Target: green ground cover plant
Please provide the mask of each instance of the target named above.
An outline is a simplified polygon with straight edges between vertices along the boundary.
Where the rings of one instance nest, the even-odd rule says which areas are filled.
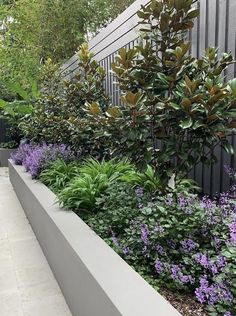
[[[235,315],[235,308],[236,280],[235,276],[236,258],[235,229],[235,207],[236,203],[235,186],[228,193],[221,194],[219,201],[204,197],[200,199],[197,195],[186,193],[168,194],[164,196],[151,196],[141,188],[133,188],[127,185],[111,185],[97,201],[97,207],[99,211],[88,214],[81,214],[82,217],[94,231],[103,238],[132,266],[156,288],[166,287],[172,290],[184,293],[191,293],[196,296],[197,300],[208,307],[209,315]]]

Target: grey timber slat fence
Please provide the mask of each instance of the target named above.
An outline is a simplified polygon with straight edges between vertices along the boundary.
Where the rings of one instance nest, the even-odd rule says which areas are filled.
[[[196,57],[200,58],[204,52],[206,48],[210,46],[219,47],[219,53],[232,51],[233,56],[236,56],[236,0],[200,0],[193,5],[200,9],[200,16],[196,21],[194,27],[189,34],[189,39],[192,41],[191,54]],[[139,34],[138,18],[136,14],[140,7],[149,3],[149,0],[137,0],[109,25],[89,42],[90,49],[94,54],[94,58],[99,61],[106,71],[106,78],[104,84],[106,91],[111,97],[113,104],[119,105],[120,101],[119,97],[120,93],[119,88],[111,71],[111,65],[119,49],[123,47],[129,48],[133,47],[138,40]],[[231,183],[229,178],[224,169],[224,165],[231,165],[231,167],[236,168],[236,157],[228,155],[219,146],[213,151],[219,162],[209,167],[199,164],[192,170],[191,175],[199,184],[203,189],[203,193],[212,195],[227,190]],[[78,68],[78,59],[76,54],[61,67],[62,76],[68,79],[72,79]],[[236,77],[236,65],[231,65],[225,74],[228,79]],[[231,136],[230,141],[236,149],[236,136]]]

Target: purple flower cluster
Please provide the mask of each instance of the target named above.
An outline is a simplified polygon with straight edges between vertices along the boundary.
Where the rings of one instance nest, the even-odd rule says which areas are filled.
[[[197,253],[199,254],[196,254],[195,258],[196,262],[200,264],[202,267],[207,268],[209,267],[209,260],[207,256],[207,255],[201,253]]]
[[[192,208],[193,206],[196,202],[196,197],[194,196],[185,196],[184,194],[180,194],[182,195],[179,195],[178,200],[178,205],[182,210],[186,214],[191,215],[192,213]]]
[[[188,199],[186,197],[182,196],[181,195],[178,199],[178,203],[181,209],[182,208],[186,208],[188,205]]]
[[[171,265],[170,272],[171,270],[171,277],[175,280],[183,284],[185,284],[190,283],[190,284],[194,283],[194,278],[190,275],[185,275],[183,274],[181,266],[174,264],[175,265]]]
[[[36,178],[40,175],[41,171],[49,165],[49,164],[58,159],[62,159],[67,162],[71,161],[75,159],[75,156],[73,152],[70,148],[65,145],[55,145],[51,144],[47,145],[48,144],[42,144],[44,145],[39,145],[34,147],[32,151],[30,151],[28,155],[26,157],[23,164],[32,177],[32,178]]]
[[[42,170],[47,167],[50,163],[58,159],[62,159],[67,162],[74,160],[76,157],[73,151],[67,146],[63,144],[62,145],[52,144],[47,145],[47,144],[40,145],[36,145],[31,143],[22,143],[19,147],[15,153],[11,157],[15,164],[23,165],[30,174],[31,174],[32,178],[37,178]]]
[[[143,188],[140,187],[136,189],[135,192],[136,196],[140,198],[142,198],[144,194]]]
[[[164,270],[164,266],[162,262],[158,259],[157,259],[155,263],[155,269],[158,274],[161,274]]]
[[[227,264],[226,259],[224,256],[220,255],[217,257],[216,261],[213,261],[209,259],[207,255],[200,253],[199,253],[195,255],[195,259],[197,263],[198,263],[204,268],[209,270],[214,275],[215,275],[222,271],[223,269]]]
[[[236,177],[236,174],[235,170],[228,165],[225,164],[224,167],[225,171],[231,178]]]
[[[202,199],[202,204],[203,208],[207,209],[207,210],[211,209],[214,205],[213,201],[207,196],[204,196]]]
[[[29,143],[22,143],[18,148],[12,155],[11,153],[11,158],[17,166],[18,165],[23,165],[25,162],[27,156],[33,151],[36,146],[36,145]]]
[[[128,248],[127,246],[123,248],[123,254],[125,255],[129,255],[130,253],[130,251],[129,246]]]
[[[162,246],[158,244],[157,243],[156,250],[159,255],[160,255],[164,256],[166,253],[165,249],[162,247],[164,246]]]
[[[206,303],[210,305],[214,305],[218,303],[220,301],[227,303],[228,302],[232,302],[233,300],[233,296],[227,286],[224,282],[219,283],[215,283],[210,285],[208,280],[206,276],[204,276],[200,278],[200,285],[197,289],[196,287],[195,293],[197,298],[200,303]]]
[[[197,243],[195,242],[191,239],[183,239],[185,240],[181,241],[181,245],[183,250],[187,252],[191,252],[191,251],[196,249],[197,247]]]
[[[147,246],[149,245],[149,235],[150,233],[147,225],[145,224],[141,224],[140,231],[141,229],[141,239],[146,247]]]
[[[223,269],[227,264],[226,258],[224,256],[220,255],[219,255],[217,259],[216,264],[219,269]]]
[[[113,243],[116,247],[120,247],[120,243],[119,243],[118,239],[113,231],[111,231],[112,235],[111,239]]]

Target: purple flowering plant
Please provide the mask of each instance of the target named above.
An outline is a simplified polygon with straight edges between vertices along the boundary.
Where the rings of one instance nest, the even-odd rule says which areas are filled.
[[[23,165],[25,162],[27,156],[33,151],[36,146],[37,145],[30,143],[25,142],[21,143],[17,150],[13,153],[11,154],[11,158],[16,165]]]
[[[18,149],[14,155],[13,153],[12,159],[16,164],[20,164],[24,166],[26,170],[34,179],[39,177],[40,173],[52,163],[58,159],[62,159],[66,162],[74,161],[76,157],[73,151],[67,146],[63,144],[60,145],[56,144],[47,144],[45,143],[41,145],[36,145],[31,143],[29,144],[22,144]]]
[[[234,186],[229,192],[223,194],[217,199],[212,199],[208,197],[199,198],[197,195],[188,193],[170,193],[164,196],[150,197],[145,190],[129,188],[122,185],[118,190],[117,187],[107,189],[97,208],[103,210],[85,221],[101,236],[132,266],[149,282],[156,288],[161,287],[167,287],[171,289],[193,294],[199,303],[206,305],[210,315],[236,315],[236,279],[235,275],[236,265],[236,190]],[[119,246],[117,246],[117,240],[119,240]],[[111,228],[113,233],[109,233]]]

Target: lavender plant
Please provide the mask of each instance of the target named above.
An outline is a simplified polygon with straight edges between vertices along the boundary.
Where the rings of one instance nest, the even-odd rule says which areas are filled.
[[[69,147],[65,145],[49,144],[35,145],[30,143],[28,144],[22,144],[18,149],[12,156],[13,161],[17,164],[22,164],[30,174],[34,178],[38,178],[40,174],[49,164],[58,159],[63,159],[66,163],[76,159],[76,155]]]
[[[12,154],[11,153],[11,158],[17,166],[18,165],[23,165],[25,162],[26,158],[34,149],[36,145],[35,145],[31,143],[22,142],[16,151]]]

